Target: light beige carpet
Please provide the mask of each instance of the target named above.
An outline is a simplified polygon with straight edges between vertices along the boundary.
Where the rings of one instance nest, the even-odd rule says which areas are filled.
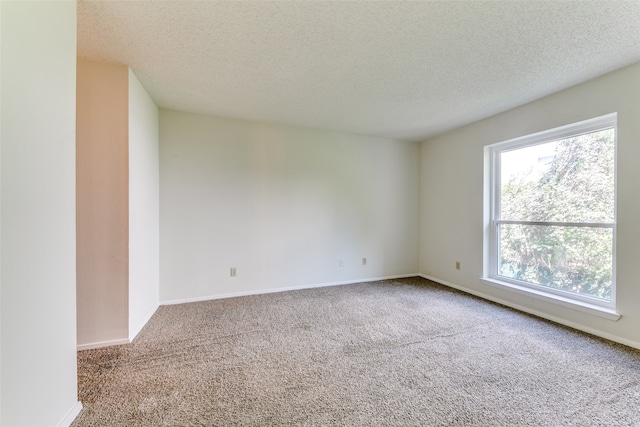
[[[419,277],[161,307],[131,345],[79,352],[79,392],[84,408],[72,426],[231,426],[310,425],[367,426],[640,426],[640,352],[559,326],[437,285]]]

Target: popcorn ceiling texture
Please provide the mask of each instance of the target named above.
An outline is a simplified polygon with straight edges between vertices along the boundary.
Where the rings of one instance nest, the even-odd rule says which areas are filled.
[[[337,130],[390,138],[420,140],[517,106],[633,63],[640,61],[640,1],[562,1],[384,2],[162,1],[112,2],[79,0],[78,5],[78,55],[85,58],[129,65],[159,107],[220,116]]]

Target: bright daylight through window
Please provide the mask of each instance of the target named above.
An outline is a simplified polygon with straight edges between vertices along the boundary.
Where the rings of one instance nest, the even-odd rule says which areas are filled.
[[[491,220],[489,224],[488,278],[507,284],[542,292],[548,295],[608,308],[615,308],[615,170],[616,114],[605,116],[489,146],[491,177]]]

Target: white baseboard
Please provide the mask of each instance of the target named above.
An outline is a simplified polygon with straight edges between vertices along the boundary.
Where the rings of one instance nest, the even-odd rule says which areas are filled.
[[[158,309],[159,305],[156,305],[145,317],[143,321],[133,329],[129,331],[129,341],[132,342],[148,322]]]
[[[204,301],[236,297],[274,293],[306,289],[344,285],[394,279],[400,278],[417,277],[420,275],[416,273],[414,274],[410,274],[361,279],[336,282],[327,282],[315,284],[302,285],[289,287],[264,289],[213,295],[191,298],[162,301],[161,300],[160,305],[170,305]]]
[[[135,332],[129,339],[121,339],[81,344],[77,345],[77,351],[87,350],[105,347],[111,346],[118,345],[128,344],[132,342],[142,329],[148,322],[157,310],[158,306],[157,305],[145,318],[145,319],[139,326]]]
[[[56,427],[69,427],[75,419],[82,409],[82,403],[78,400],[74,405],[57,425]]]
[[[622,337],[585,326],[581,324],[566,320],[528,307],[513,303],[509,301],[491,296],[441,279],[426,275],[420,274],[419,276],[426,279],[461,291],[502,305],[558,323],[587,333],[634,348],[640,349],[640,342],[633,341]]]
[[[129,344],[131,340],[125,339],[121,339],[117,340],[114,340],[98,342],[82,344],[77,345],[77,350],[79,351],[105,347],[117,345]]]

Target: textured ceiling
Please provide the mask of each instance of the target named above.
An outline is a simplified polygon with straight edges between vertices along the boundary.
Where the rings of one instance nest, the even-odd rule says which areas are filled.
[[[78,1],[78,53],[81,57],[130,65],[159,107],[213,115],[304,126],[401,139],[420,140],[514,107],[603,74],[640,61],[640,1],[427,1],[423,2],[297,1]]]

